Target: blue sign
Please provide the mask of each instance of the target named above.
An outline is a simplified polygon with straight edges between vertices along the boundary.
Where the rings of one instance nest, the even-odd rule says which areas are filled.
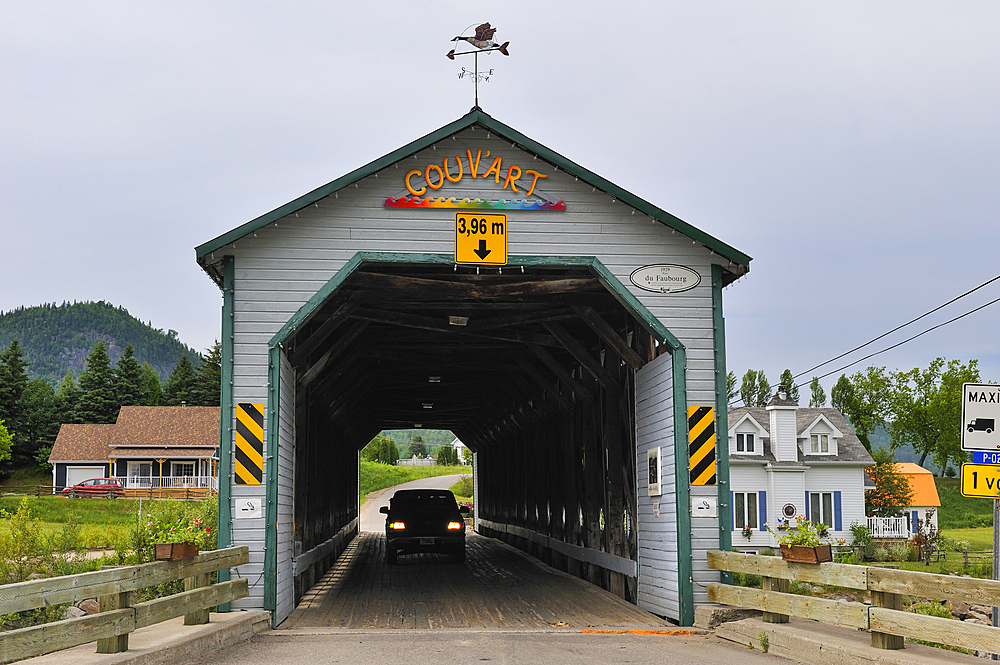
[[[982,464],[1000,465],[1000,452],[972,451],[973,463]]]

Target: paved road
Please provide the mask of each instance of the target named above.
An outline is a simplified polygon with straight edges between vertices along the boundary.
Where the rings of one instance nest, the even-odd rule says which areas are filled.
[[[380,506],[388,506],[389,501],[396,490],[403,489],[448,489],[466,476],[471,476],[471,472],[467,474],[451,475],[425,478],[407,482],[376,492],[370,492],[360,510],[360,532],[384,532],[385,518],[379,512]]]
[[[589,634],[578,631],[480,631],[429,631],[337,632],[289,635],[276,631],[259,635],[250,641],[195,661],[199,665],[305,665],[341,663],[356,665],[417,664],[440,665],[469,665],[473,663],[485,663],[501,665],[571,665],[632,663],[639,665],[754,665],[790,663],[785,659],[724,641],[710,635]]]

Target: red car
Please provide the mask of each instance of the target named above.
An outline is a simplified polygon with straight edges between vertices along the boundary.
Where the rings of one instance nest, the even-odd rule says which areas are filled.
[[[124,490],[121,485],[119,480],[115,478],[96,478],[94,479],[89,479],[65,488],[62,492],[63,495],[70,498],[75,498],[79,496],[103,496],[107,498],[125,497]]]

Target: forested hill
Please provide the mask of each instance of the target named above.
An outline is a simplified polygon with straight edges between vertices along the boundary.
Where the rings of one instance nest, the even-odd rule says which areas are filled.
[[[187,355],[194,364],[198,365],[198,357],[195,351],[178,340],[176,331],[155,329],[135,318],[124,308],[101,301],[96,302],[49,304],[0,312],[0,348],[6,348],[12,340],[18,339],[23,349],[24,358],[30,365],[27,369],[30,378],[42,378],[56,384],[64,377],[68,369],[78,376],[85,366],[85,359],[97,341],[107,341],[109,357],[116,363],[126,344],[132,344],[139,363],[146,361],[155,368],[161,379],[165,380],[181,355]]]

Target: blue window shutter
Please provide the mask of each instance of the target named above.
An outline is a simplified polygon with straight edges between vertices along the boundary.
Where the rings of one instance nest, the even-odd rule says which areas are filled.
[[[764,525],[767,520],[767,514],[766,491],[758,491],[758,498],[759,522],[759,530],[763,532],[767,530]]]
[[[805,493],[805,507],[804,514],[807,521],[810,520],[810,494],[807,490]]]
[[[736,529],[735,522],[736,524],[735,515],[735,503],[734,494],[736,493],[731,491],[730,509],[731,515],[731,529],[734,530]]]
[[[838,531],[842,530],[842,516],[841,503],[842,495],[841,491],[834,491],[834,529]]]
[[[919,522],[918,511],[911,511],[911,532],[915,534],[918,532],[918,520]]]

